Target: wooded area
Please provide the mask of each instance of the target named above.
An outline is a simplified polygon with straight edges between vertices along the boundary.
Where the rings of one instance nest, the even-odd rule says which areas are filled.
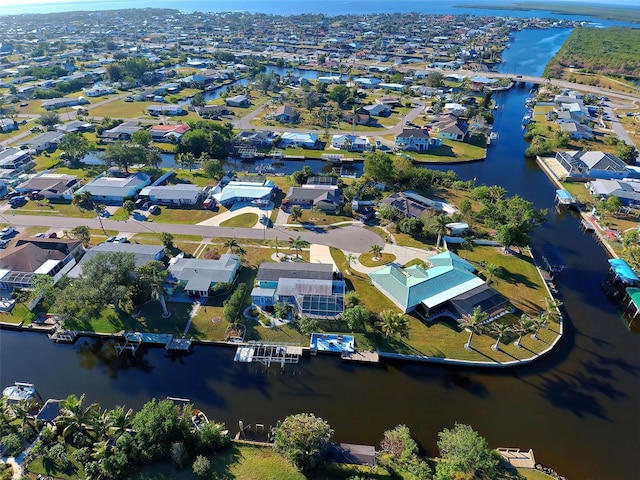
[[[568,68],[574,68],[584,72],[615,75],[622,75],[628,77],[640,78],[640,57],[638,53],[640,49],[640,29],[620,27],[612,27],[607,29],[591,28],[578,28],[574,30],[559,51],[551,60],[546,67],[544,75],[559,78],[564,70]]]

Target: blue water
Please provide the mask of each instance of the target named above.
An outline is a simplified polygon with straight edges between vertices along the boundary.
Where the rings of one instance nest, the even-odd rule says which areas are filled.
[[[305,13],[322,13],[328,15],[419,12],[427,14],[467,14],[481,16],[507,16],[523,18],[536,17],[575,20],[576,16],[558,14],[546,11],[515,11],[469,8],[456,8],[460,4],[492,5],[501,4],[508,5],[516,2],[501,0],[463,0],[417,1],[357,0],[326,0],[322,2],[310,2],[295,0],[264,1],[260,0],[195,0],[179,2],[167,0],[102,0],[90,2],[86,0],[45,0],[36,4],[26,5],[16,0],[3,0],[0,9],[0,15],[6,14],[42,13],[86,10],[90,11],[135,8],[163,8],[176,9],[187,12],[198,11],[223,12],[240,12],[261,13],[277,15],[289,15]],[[579,18],[605,26],[614,25],[624,25],[625,23],[579,16]],[[639,6],[635,0],[616,0],[615,4],[624,4],[634,7]],[[632,24],[626,24],[630,26],[639,26]]]

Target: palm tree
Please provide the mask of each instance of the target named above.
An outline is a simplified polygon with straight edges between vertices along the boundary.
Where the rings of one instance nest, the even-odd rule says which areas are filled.
[[[443,236],[447,233],[447,224],[450,223],[450,218],[443,214],[442,214],[435,217],[434,222],[434,232],[437,236],[436,248],[440,248],[441,241]]]
[[[548,327],[548,317],[543,313],[533,317],[533,328],[532,326],[533,333],[531,334],[531,338],[539,340],[537,335],[540,329]]]
[[[521,340],[523,336],[532,332],[533,328],[533,319],[529,316],[527,314],[523,314],[518,322],[512,325],[513,330],[518,336],[517,340],[514,342],[514,346],[521,348]]]
[[[488,187],[488,196],[491,203],[496,203],[500,200],[506,195],[507,191],[502,187],[495,185]]]
[[[165,279],[168,273],[166,270],[164,275],[160,274],[156,274],[149,278],[149,285],[151,289],[151,294],[152,298],[159,301],[162,307],[163,311],[163,318],[167,318],[171,316],[171,313],[168,311],[166,303],[165,296],[166,291],[163,285]]]
[[[492,263],[488,264],[485,268],[485,275],[487,280],[487,284],[489,284],[493,283],[499,272],[501,267]]]
[[[473,240],[473,237],[469,236],[465,236],[461,244],[461,249],[462,247],[465,251],[464,258],[466,260],[468,252],[474,250],[475,244]]]
[[[380,313],[380,320],[376,324],[381,330],[387,339],[398,334],[403,337],[408,336],[409,325],[407,317],[404,314],[390,310],[386,310]]]
[[[121,406],[117,406],[113,409],[109,413],[111,417],[111,422],[109,430],[112,437],[116,439],[126,431],[131,428],[133,419],[133,410],[131,409],[125,410],[125,408]]]
[[[291,207],[289,215],[293,222],[297,221],[301,218],[302,214],[302,210],[300,206],[299,205],[295,205]]]
[[[545,309],[544,314],[549,321],[553,322],[557,322],[561,316],[559,308],[563,303],[560,301],[552,297],[545,297]]]
[[[99,405],[94,403],[86,407],[82,406],[85,396],[83,393],[79,398],[72,394],[70,395],[61,403],[60,416],[56,423],[64,438],[72,437],[77,432],[85,432],[93,428],[93,423],[99,411]]]
[[[459,321],[460,326],[469,332],[470,334],[468,341],[466,342],[464,346],[467,350],[471,349],[471,344],[474,333],[480,334],[483,329],[482,323],[486,320],[488,316],[486,312],[483,312],[479,306],[476,306],[471,314],[464,314]]]
[[[279,255],[279,249],[280,243],[278,237],[276,236],[272,243],[275,249],[276,255],[277,258]]]
[[[345,258],[347,265],[347,271],[350,275],[351,273],[350,268],[351,264],[355,261],[356,257],[353,253],[348,253],[345,257]]]
[[[228,248],[228,253],[232,253],[239,245],[236,240],[235,238],[230,238],[226,240],[225,241],[223,245]]]
[[[96,214],[102,230],[106,236],[106,232],[103,225],[102,220],[98,206],[94,201],[91,192],[85,190],[73,195],[72,203],[80,208],[84,206],[89,207],[86,209],[94,210]]]
[[[296,252],[296,257],[300,259],[300,251],[308,246],[309,246],[309,242],[308,242],[304,240],[299,236],[296,238],[290,238],[289,243],[290,241],[291,248],[293,248]]]
[[[491,348],[495,351],[499,351],[500,349],[499,343],[503,336],[507,333],[512,331],[511,326],[505,323],[501,322],[495,322],[490,325],[491,330],[497,334],[496,342]]]
[[[184,153],[181,153],[176,156],[176,160],[182,167],[183,168],[188,168],[190,172],[193,166],[196,162],[195,157],[192,153],[188,152]]]
[[[311,215],[313,219],[317,219],[321,214],[322,213],[321,209],[317,206],[313,206],[311,209]]]
[[[379,259],[381,256],[382,248],[380,245],[376,244],[375,244],[370,247],[370,251],[373,255],[374,259]]]

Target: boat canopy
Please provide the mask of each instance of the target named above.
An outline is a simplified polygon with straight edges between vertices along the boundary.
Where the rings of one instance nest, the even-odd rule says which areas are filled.
[[[607,260],[611,264],[611,268],[616,277],[622,281],[622,282],[631,284],[640,283],[640,278],[628,263],[621,259],[615,258]]]

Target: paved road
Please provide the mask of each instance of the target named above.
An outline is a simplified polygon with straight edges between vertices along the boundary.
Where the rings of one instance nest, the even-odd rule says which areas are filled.
[[[635,145],[630,136],[623,126],[620,122],[612,108],[608,106],[603,107],[603,113],[608,114],[611,119],[609,121],[611,128],[618,138],[622,140],[629,145],[635,146]]]
[[[266,241],[277,238],[282,241],[299,236],[310,243],[337,247],[343,250],[361,253],[367,252],[373,244],[384,246],[384,242],[379,235],[361,226],[349,226],[332,229],[328,228],[318,231],[307,230],[299,231],[287,230],[283,227],[278,227],[266,229],[238,228],[175,224],[166,224],[151,222],[124,221],[108,220],[103,219],[104,229],[126,233],[134,233],[147,232],[198,235],[209,238],[216,237],[246,239],[262,239]],[[0,216],[0,221],[17,227],[36,226],[44,226],[61,230],[69,230],[80,225],[86,225],[92,229],[101,229],[98,219],[88,219],[68,217],[14,215],[9,211],[4,211]]]

